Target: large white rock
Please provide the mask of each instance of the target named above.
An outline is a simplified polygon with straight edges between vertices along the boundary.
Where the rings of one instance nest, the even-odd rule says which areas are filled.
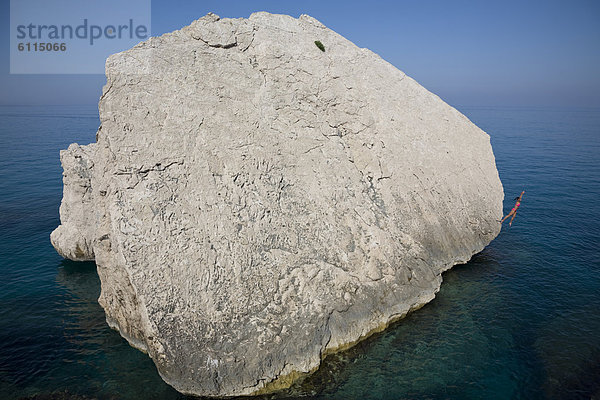
[[[299,18],[257,12],[248,19],[221,19],[211,13],[178,31],[153,38],[106,60],[107,81],[99,105],[101,123],[96,144],[70,147],[61,153],[65,184],[60,226],[52,235],[52,242],[62,256],[74,259],[95,258],[103,287],[99,301],[105,310],[108,323],[135,346],[149,353],[164,380],[181,392],[212,396],[251,394],[283,388],[302,373],[315,370],[326,353],[347,347],[433,299],[440,286],[442,272],[482,250],[499,232],[503,193],[488,135],[461,114],[374,53],[358,47],[307,15]],[[325,45],[325,53],[313,43],[318,40]]]

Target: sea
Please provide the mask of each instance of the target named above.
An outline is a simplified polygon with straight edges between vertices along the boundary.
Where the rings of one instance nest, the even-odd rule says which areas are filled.
[[[285,392],[267,398],[344,399],[600,399],[600,108],[497,107],[461,106],[456,108],[489,134],[505,193],[504,210],[508,213],[521,190],[527,191],[512,228],[506,222],[500,234],[485,250],[445,273],[440,291],[432,302],[346,352],[327,357],[317,372]],[[62,186],[59,152],[73,142],[81,144],[93,143],[99,120],[96,106],[1,106],[0,111],[0,399],[185,399],[162,381],[148,356],[133,348],[107,325],[99,303],[100,283],[94,262],[77,263],[62,259],[51,246],[48,235],[58,226]]]

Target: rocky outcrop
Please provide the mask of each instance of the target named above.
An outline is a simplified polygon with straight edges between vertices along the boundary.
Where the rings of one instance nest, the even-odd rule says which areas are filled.
[[[71,144],[68,149],[60,152],[61,163],[63,167],[63,198],[60,208],[61,225],[51,233],[51,242],[60,255],[71,260],[82,261],[89,261],[94,260],[93,244],[95,220],[93,211],[94,207],[92,198],[91,179],[93,169],[96,144],[90,144],[86,146],[80,146],[76,144]]]
[[[103,287],[99,303],[105,308],[108,323],[135,346],[149,353],[164,380],[181,392],[211,396],[252,394],[280,389],[302,374],[315,370],[327,353],[346,348],[432,299],[440,287],[442,272],[483,249],[499,233],[503,193],[488,136],[460,113],[372,52],[359,48],[312,18],[255,13],[248,19],[221,19],[212,13],[177,31],[153,38],[106,60],[107,81],[99,105],[101,124],[95,145],[73,146],[61,154],[65,185],[60,227],[52,234],[52,242],[61,255],[73,259],[95,258]],[[314,44],[320,40],[325,52]]]

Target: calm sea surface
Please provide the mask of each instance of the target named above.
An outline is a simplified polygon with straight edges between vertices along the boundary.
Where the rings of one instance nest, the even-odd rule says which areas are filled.
[[[527,192],[512,229],[507,224],[497,239],[468,263],[445,273],[443,287],[434,301],[398,323],[347,352],[327,358],[322,369],[287,393],[288,397],[303,396],[320,399],[600,399],[600,109],[458,107],[469,118],[490,134],[506,195],[505,212],[513,206],[512,198],[525,188]],[[58,210],[63,191],[59,152],[73,142],[84,144],[92,142],[99,123],[96,107],[0,107],[0,399],[70,394],[102,399],[183,399],[160,379],[150,358],[131,347],[105,324],[103,311],[97,303],[100,286],[94,263],[76,263],[63,260],[52,248],[48,235],[59,223]]]

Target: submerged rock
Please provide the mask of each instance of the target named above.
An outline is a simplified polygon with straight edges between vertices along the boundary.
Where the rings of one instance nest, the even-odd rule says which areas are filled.
[[[298,18],[257,12],[246,19],[221,19],[212,13],[177,31],[153,38],[106,60],[107,81],[99,105],[101,123],[96,144],[70,147],[61,153],[65,183],[60,226],[52,235],[52,242],[61,255],[76,260],[95,258],[102,285],[100,300],[109,324],[136,347],[150,354],[164,380],[181,392],[209,396],[254,394],[283,388],[300,375],[317,369],[325,354],[348,347],[431,300],[440,287],[442,272],[483,249],[499,233],[503,193],[488,135],[461,114],[374,53],[358,47],[307,15]]]

